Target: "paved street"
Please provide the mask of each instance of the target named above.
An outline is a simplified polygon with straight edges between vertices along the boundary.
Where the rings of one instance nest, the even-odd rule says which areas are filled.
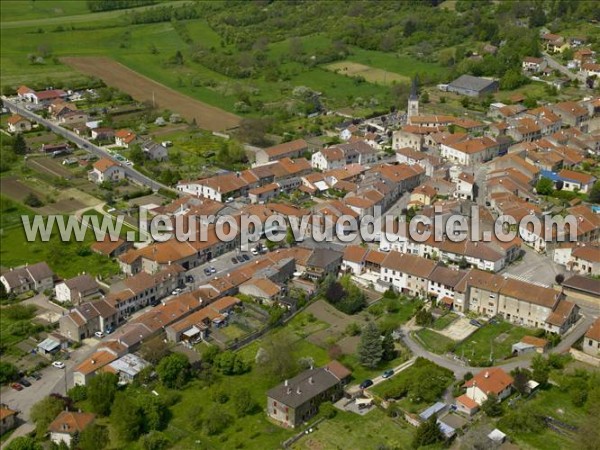
[[[551,287],[555,282],[556,275],[560,273],[565,273],[565,269],[552,261],[551,256],[538,253],[523,243],[522,248],[525,252],[522,259],[513,263],[500,273],[520,280]]]
[[[132,180],[148,187],[154,190],[161,188],[168,190],[173,190],[172,188],[153,180],[137,171],[132,167],[122,164],[104,149],[91,143],[87,140],[49,120],[45,119],[13,101],[3,97],[4,105],[9,108],[12,112],[17,113],[34,121],[48,128],[55,133],[71,141],[81,148],[84,148],[90,152],[101,158],[107,158],[119,164],[126,174],[128,178]]]

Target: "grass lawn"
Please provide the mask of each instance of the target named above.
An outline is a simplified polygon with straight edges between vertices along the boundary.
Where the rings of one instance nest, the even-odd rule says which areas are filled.
[[[507,322],[500,321],[495,324],[486,324],[480,328],[457,346],[454,352],[458,355],[463,355],[473,361],[477,362],[489,360],[491,353],[494,359],[500,360],[510,356],[512,345],[520,341],[523,336],[535,334],[533,330],[515,326]]]
[[[32,217],[34,212],[25,207],[5,197],[0,196],[0,207],[2,228],[0,258],[0,265],[4,267],[16,267],[27,263],[31,264],[45,260],[53,270],[61,277],[72,277],[84,272],[105,277],[119,272],[117,263],[91,251],[89,247],[93,241],[93,233],[86,233],[86,239],[82,242],[76,242],[72,240],[68,242],[62,242],[57,230],[51,235],[49,242],[42,242],[39,236],[34,242],[28,242],[20,218],[22,214]]]
[[[561,391],[557,386],[552,386],[546,390],[539,391],[536,397],[529,402],[535,406],[536,410],[544,414],[571,425],[578,426],[584,419],[586,415],[584,408],[576,407],[572,404],[570,393]],[[520,448],[529,449],[537,449],[541,448],[549,450],[575,449],[579,448],[572,439],[567,435],[562,435],[546,427],[542,432],[530,433],[517,433],[512,436]]]
[[[415,333],[415,337],[425,346],[425,348],[434,353],[441,354],[446,353],[449,349],[455,342],[449,338],[427,328],[423,328]]]
[[[410,448],[411,442],[415,428],[401,420],[395,420],[385,415],[384,411],[377,408],[363,416],[348,412],[338,411],[335,417],[322,422],[313,433],[305,436],[291,447],[295,449],[359,449],[396,448]]]
[[[459,317],[457,314],[452,313],[448,313],[443,316],[440,317],[433,323],[432,328],[436,330],[442,330],[446,328],[447,327]]]
[[[376,322],[384,328],[389,329],[396,328],[405,323],[412,318],[422,304],[420,300],[413,299],[401,296],[394,299],[385,298],[368,308],[368,312],[377,316]]]

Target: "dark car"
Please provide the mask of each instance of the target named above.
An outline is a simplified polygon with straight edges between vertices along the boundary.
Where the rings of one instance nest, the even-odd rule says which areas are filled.
[[[391,377],[394,373],[394,370],[392,369],[388,369],[390,370],[386,370],[382,375],[382,378],[386,379]]]
[[[208,276],[211,275],[211,272],[209,268],[205,268],[204,270],[204,274]]]
[[[34,379],[39,381],[42,377],[41,376],[38,372],[35,372],[31,374],[31,377],[34,378]]]
[[[23,378],[19,380],[19,382],[20,384],[26,387],[30,387],[31,385],[31,384],[27,379]]]
[[[186,282],[189,283],[193,283],[194,281],[194,277],[191,275],[187,275],[186,278]]]
[[[242,255],[242,256],[245,261],[249,261],[250,260],[250,256],[246,254]]]
[[[480,322],[474,319],[471,319],[469,323],[474,326],[479,327],[483,326],[482,325]]]
[[[240,255],[241,256],[237,256],[237,261],[241,263],[245,261],[245,259]]]
[[[233,257],[232,256],[231,261],[233,264],[237,264],[238,262],[237,258]]]
[[[365,389],[373,385],[373,381],[369,379],[365,380],[358,386],[362,389]]]

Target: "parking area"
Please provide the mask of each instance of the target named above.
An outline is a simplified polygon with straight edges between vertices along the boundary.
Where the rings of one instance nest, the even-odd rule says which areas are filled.
[[[469,318],[461,317],[453,322],[448,326],[442,330],[437,330],[438,333],[443,335],[455,341],[461,341],[465,339],[477,330],[478,328],[470,323]]]

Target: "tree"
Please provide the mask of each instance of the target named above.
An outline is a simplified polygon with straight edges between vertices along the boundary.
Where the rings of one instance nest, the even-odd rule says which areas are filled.
[[[526,394],[528,387],[528,382],[530,379],[530,372],[525,369],[516,369],[513,375],[514,382],[513,383],[514,388],[522,395]]]
[[[390,361],[396,358],[397,354],[395,347],[395,344],[391,332],[386,332],[382,341],[382,351],[383,349],[382,358],[383,361]]]
[[[414,436],[412,444],[413,448],[418,448],[434,444],[443,440],[443,435],[441,430],[438,424],[436,415],[432,415],[428,420],[424,422],[418,427]]]
[[[4,361],[0,361],[0,384],[8,383],[14,381],[18,378],[18,368],[11,363]]]
[[[105,372],[107,373],[101,373],[93,377],[88,384],[87,395],[93,411],[99,415],[106,416],[110,414],[111,407],[117,391],[118,377],[116,374]]]
[[[42,450],[42,445],[33,438],[28,436],[21,436],[14,439],[6,446],[6,450]]]
[[[32,192],[31,192],[25,197],[24,202],[27,206],[34,207],[32,208],[42,207],[44,204],[40,198]]]
[[[208,345],[202,352],[202,361],[207,363],[209,364],[213,364],[217,356],[220,352],[220,350],[218,346],[214,345]]]
[[[250,365],[239,354],[229,350],[218,354],[214,361],[215,367],[219,369],[223,374],[228,375],[239,375],[248,372],[250,369]]]
[[[490,392],[487,399],[483,402],[481,406],[486,415],[490,417],[499,417],[502,413],[502,407],[497,396]]]
[[[171,444],[171,443],[167,436],[160,432],[154,431],[148,434],[143,436],[140,440],[143,450],[162,450],[168,448]]]
[[[48,426],[58,415],[64,409],[64,404],[62,400],[53,396],[49,396],[34,404],[31,410],[30,415],[31,420],[35,423],[37,436],[41,437],[46,434]]]
[[[358,356],[361,364],[369,368],[376,368],[381,361],[383,353],[382,343],[379,329],[374,322],[369,322],[363,329],[358,347]]]
[[[12,145],[13,152],[17,155],[25,155],[27,152],[27,148],[28,148],[25,140],[23,136],[19,133],[20,134],[17,134],[13,142],[13,147]]]
[[[107,427],[93,423],[87,427],[80,433],[77,447],[81,450],[102,450],[109,444],[109,435]]]
[[[553,193],[554,189],[554,185],[551,179],[543,177],[541,177],[538,181],[536,185],[536,192],[540,195],[550,195]]]
[[[555,281],[558,285],[562,285],[565,279],[565,276],[562,274],[557,274],[555,277]]]
[[[134,164],[138,165],[142,165],[146,159],[146,156],[140,145],[136,144],[131,147],[129,154],[129,158]]]
[[[249,389],[248,388],[242,387],[235,392],[233,396],[233,403],[236,414],[240,417],[246,416],[251,414],[257,410],[258,405],[253,398]]]
[[[223,430],[229,426],[233,418],[220,407],[216,405],[209,410],[206,418],[204,421],[204,426],[205,430],[208,435],[213,435],[220,434]]]
[[[420,326],[429,326],[434,323],[434,319],[432,313],[424,308],[421,308],[417,313],[415,317],[416,324]]]
[[[119,438],[125,441],[132,441],[138,438],[142,431],[143,417],[141,408],[136,404],[131,396],[122,391],[115,399],[110,418],[111,423]]]
[[[155,337],[143,342],[141,346],[140,351],[142,358],[154,365],[158,364],[162,359],[170,354],[170,350],[169,345],[159,336]]]
[[[548,382],[550,369],[547,360],[540,355],[536,355],[532,361],[532,377],[534,380],[542,385],[544,385]]]
[[[292,344],[287,335],[275,337],[271,336],[267,338],[259,351],[261,354],[260,360],[257,353],[257,362],[258,368],[264,375],[280,381],[290,377],[297,371],[297,361],[289,350]]]
[[[594,183],[589,193],[589,198],[590,202],[595,203],[600,203],[600,180],[599,180]]]
[[[181,388],[188,382],[190,375],[190,363],[187,357],[180,353],[173,353],[163,358],[157,366],[156,368],[156,372],[162,384],[170,388]]]
[[[292,228],[289,225],[286,232],[286,238],[285,238],[287,246],[292,247],[295,243],[296,245],[296,239],[293,232]]]

